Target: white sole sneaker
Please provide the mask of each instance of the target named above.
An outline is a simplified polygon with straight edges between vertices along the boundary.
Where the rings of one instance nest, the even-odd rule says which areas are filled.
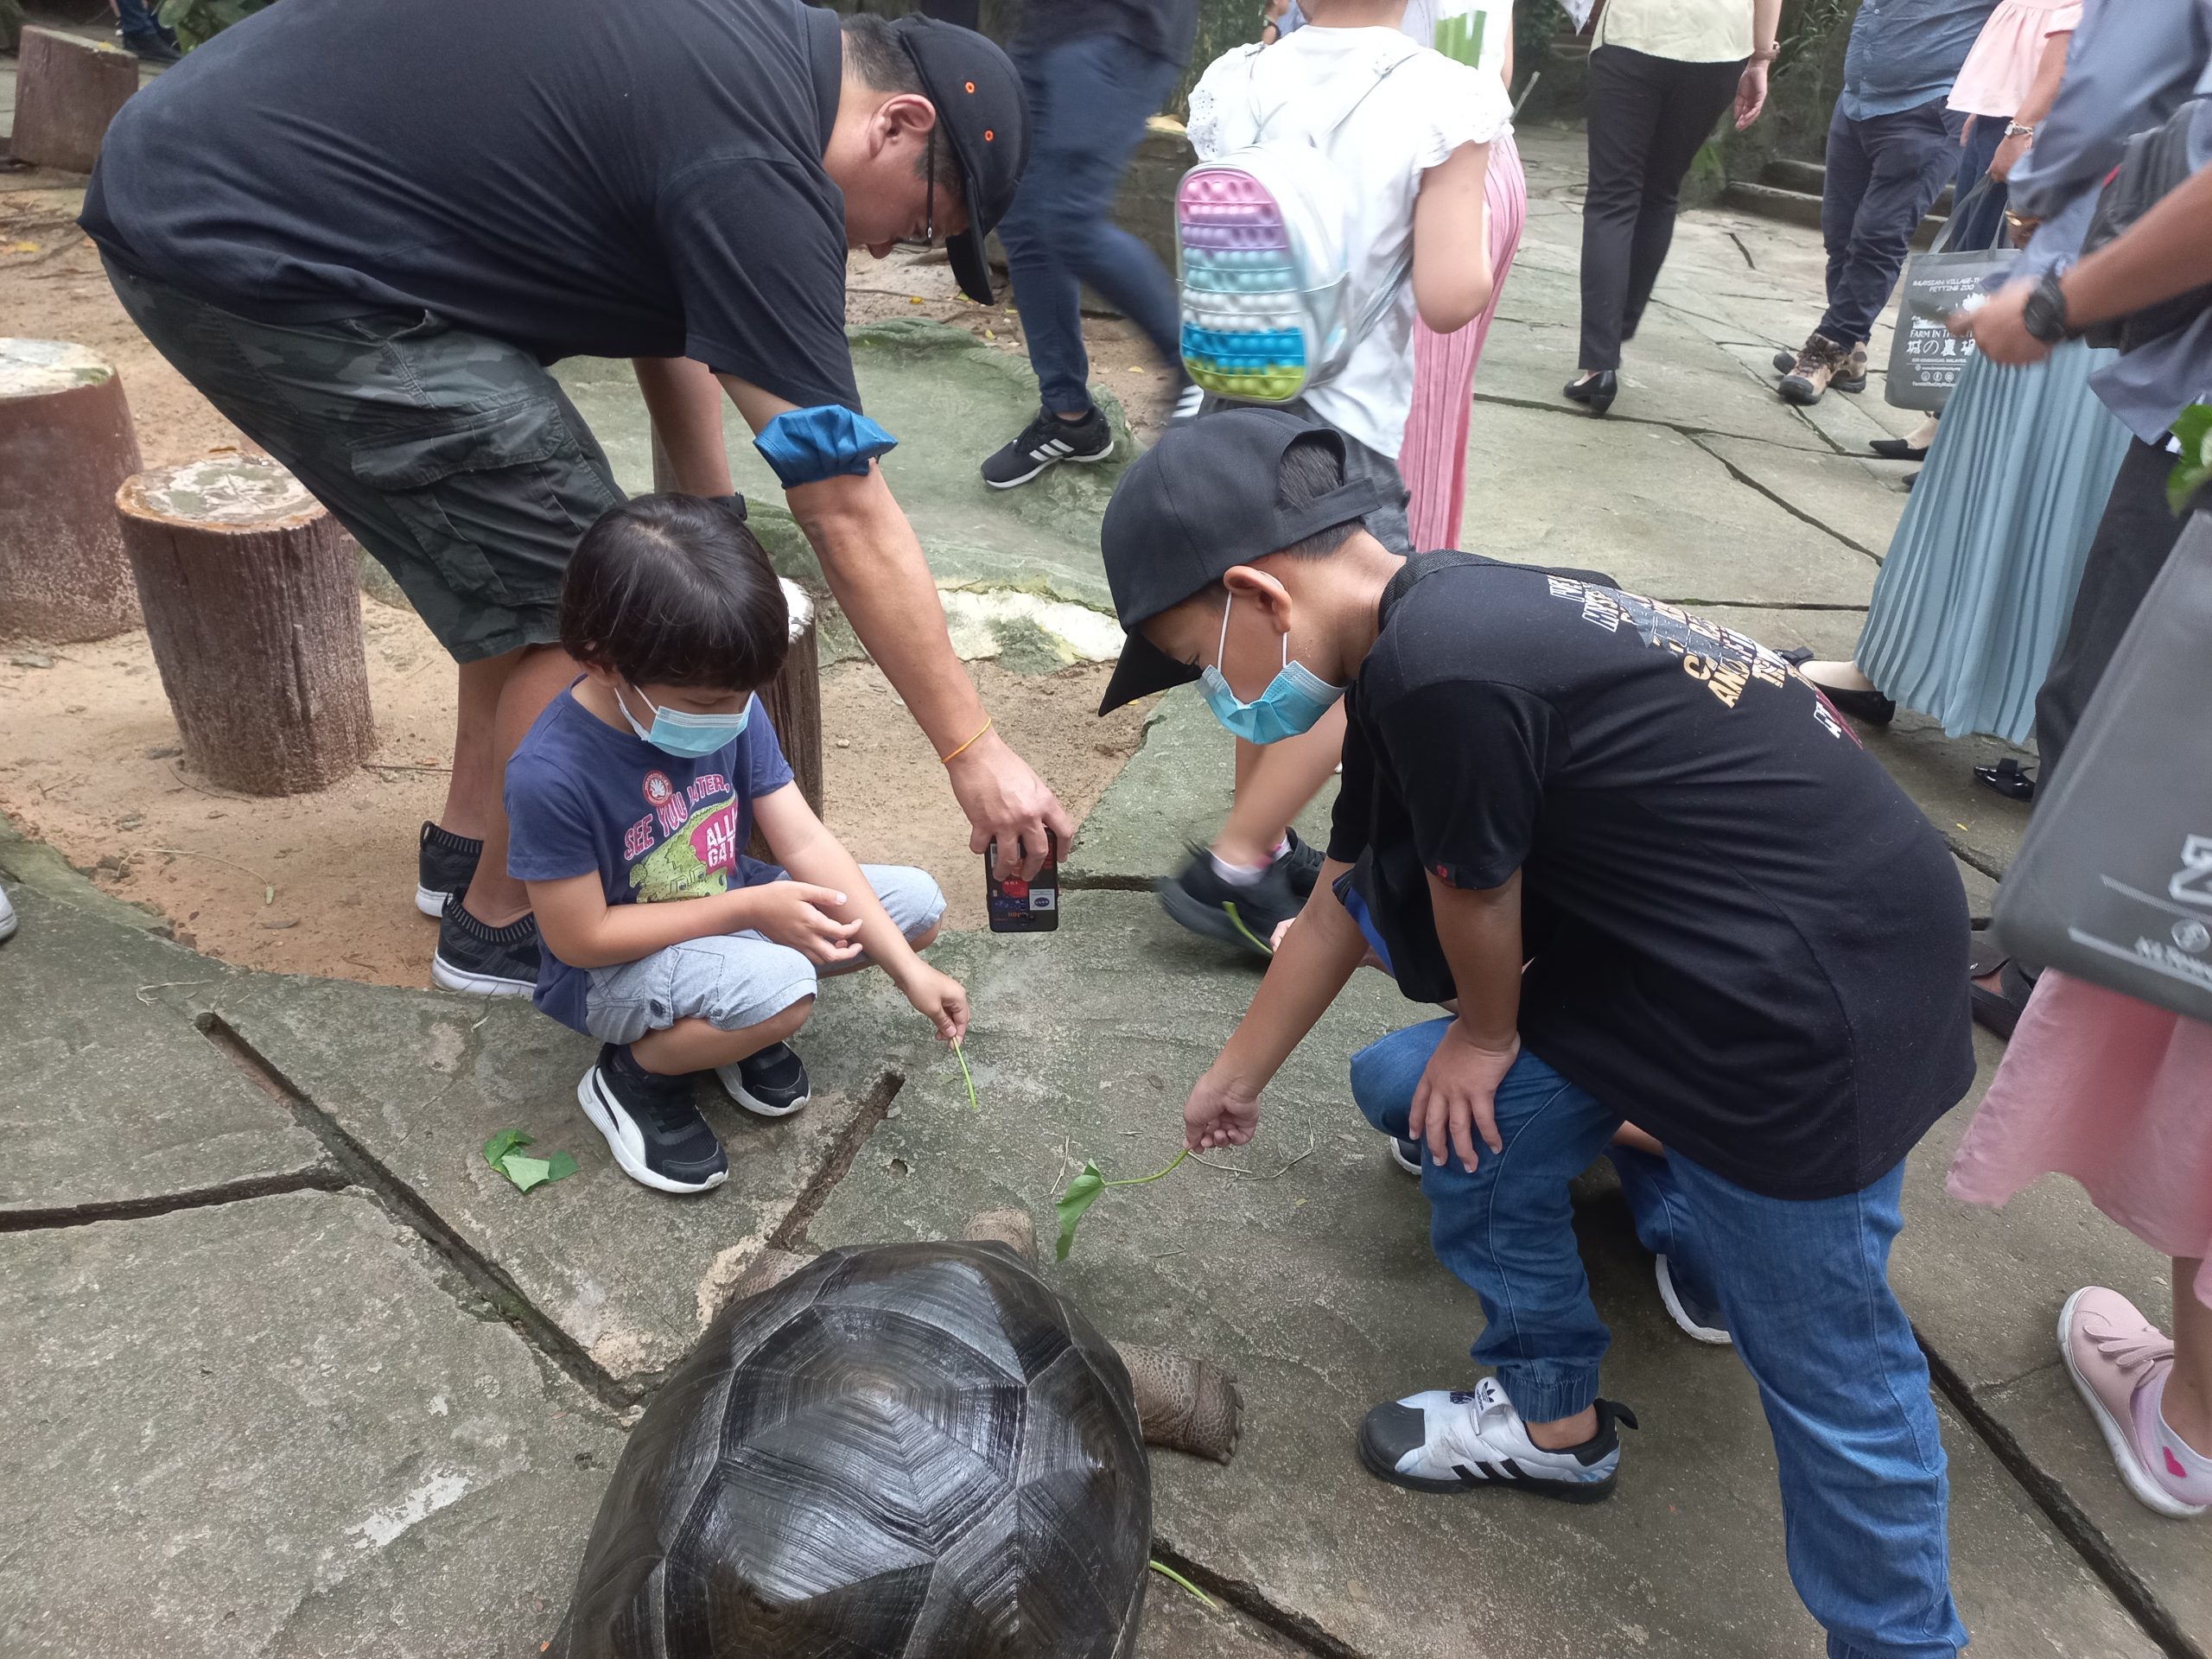
[[[718,1173],[702,1183],[690,1184],[675,1181],[652,1170],[645,1163],[628,1114],[598,1087],[599,1069],[595,1065],[580,1080],[576,1091],[578,1103],[594,1127],[600,1131],[618,1166],[634,1180],[652,1189],[677,1195],[691,1195],[712,1190],[728,1180],[727,1170]]]
[[[717,1068],[717,1076],[734,1103],[749,1114],[772,1119],[791,1116],[810,1103],[810,1094],[802,1096],[786,1106],[777,1106],[755,1096],[743,1087],[736,1065]]]
[[[1418,1154],[1409,1159],[1404,1149],[1406,1145],[1412,1144],[1418,1147],[1421,1143],[1401,1141],[1398,1137],[1392,1136],[1388,1139],[1388,1151],[1389,1159],[1395,1167],[1418,1180],[1422,1176],[1422,1163]]]
[[[445,893],[427,888],[418,884],[415,898],[416,907],[422,914],[433,918],[442,918],[449,895]]]
[[[2071,1379],[2101,1433],[2121,1478],[2131,1494],[2147,1507],[2162,1515],[2177,1519],[2193,1519],[2206,1513],[2205,1506],[2190,1505],[2163,1490],[2142,1466],[2129,1427],[2115,1420],[2075,1359],[2069,1332],[2077,1306],[2094,1286],[2074,1292],[2061,1309],[2056,1325],[2056,1339]]]
[[[1732,1346],[1732,1336],[1727,1330],[1701,1324],[1685,1307],[1676,1290],[1668,1257],[1662,1253],[1655,1259],[1655,1274],[1662,1304],[1677,1325],[1694,1340],[1713,1345]]]
[[[1051,457],[1042,461],[1032,470],[1018,477],[1002,480],[983,480],[987,486],[997,490],[1014,489],[1033,480],[1053,466],[1066,464],[1099,464],[1114,459],[1114,449],[1110,447],[1105,451],[1096,454],[1072,454]]]
[[[441,988],[474,995],[527,996],[533,994],[537,987],[535,981],[525,982],[494,976],[470,972],[450,966],[441,955],[434,955],[430,976],[434,983]]]

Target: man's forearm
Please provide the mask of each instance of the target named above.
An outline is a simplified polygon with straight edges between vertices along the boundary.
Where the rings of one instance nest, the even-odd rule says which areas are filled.
[[[827,581],[864,647],[885,674],[941,756],[972,738],[985,719],[981,700],[952,647],[940,600],[917,537],[878,469],[872,466],[867,476],[840,476],[791,489],[786,499],[819,558]]]
[[[1214,1071],[1229,1075],[1256,1094],[1267,1084],[1325,1012],[1359,965],[1367,948],[1363,934],[1334,894],[1333,883],[1348,866],[1332,861],[1325,863],[1312,895],[1276,953],[1244,1018],[1215,1063]]]
[[[1431,876],[1429,883],[1440,943],[1452,969],[1459,1001],[1459,1018],[1467,1034],[1485,1048],[1506,1050],[1516,1038],[1522,955],[1519,874],[1498,888],[1478,892],[1454,888]]]
[[[674,472],[674,486],[683,493],[703,496],[726,496],[734,492],[721,421],[722,392],[713,373],[703,365],[685,358],[633,358],[632,367],[651,418],[655,439]]]

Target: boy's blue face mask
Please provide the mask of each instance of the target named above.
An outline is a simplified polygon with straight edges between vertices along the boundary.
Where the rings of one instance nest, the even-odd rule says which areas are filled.
[[[1221,725],[1233,735],[1260,745],[1307,733],[1344,693],[1345,688],[1324,682],[1300,664],[1288,658],[1287,633],[1283,638],[1283,665],[1258,698],[1248,702],[1236,698],[1217,665],[1206,666],[1199,677],[1200,693]],[[1217,664],[1224,652],[1232,594],[1225,604]]]
[[[713,753],[736,740],[747,728],[753,699],[749,695],[743,707],[734,715],[702,715],[671,710],[657,704],[648,704],[654,711],[650,728],[640,725],[629,710],[620,687],[613,688],[614,698],[625,720],[640,740],[674,758],[694,759]]]

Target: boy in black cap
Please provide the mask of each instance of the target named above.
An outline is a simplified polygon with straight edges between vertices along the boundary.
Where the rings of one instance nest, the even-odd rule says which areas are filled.
[[[1779,1465],[1794,1581],[1846,1659],[1936,1659],[1966,1641],[1948,1592],[1945,1467],[1924,1361],[1885,1279],[1907,1150],[1971,1081],[1961,887],[1942,842],[1811,686],[1778,656],[1734,632],[1598,583],[1453,552],[1397,557],[1358,527],[1372,490],[1343,480],[1338,438],[1281,411],[1240,409],[1173,428],[1123,478],[1103,524],[1105,563],[1128,642],[1103,708],[1193,678],[1224,725],[1260,742],[1307,729],[1340,695],[1349,709],[1343,781],[1323,876],[1234,1036],[1189,1096],[1185,1122],[1193,1149],[1248,1141],[1263,1088],[1367,953],[1346,898],[1364,909],[1408,998],[1456,1002],[1456,1014],[1395,1033],[1354,1058],[1354,1094],[1377,1128],[1427,1143],[1422,1177],[1440,1258],[1482,1296],[1488,1321],[1475,1354],[1497,1370],[1470,1391],[1428,1391],[1377,1406],[1362,1427],[1362,1458],[1378,1477],[1424,1491],[1505,1485],[1579,1502],[1612,1490],[1625,1412],[1596,1394],[1606,1340],[1576,1253],[1567,1185],[1629,1118],[1665,1142],[1684,1263],[1711,1289],[1767,1404]]]

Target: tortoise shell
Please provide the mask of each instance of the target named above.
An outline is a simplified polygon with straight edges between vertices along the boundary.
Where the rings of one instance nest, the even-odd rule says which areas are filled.
[[[1150,1472],[1127,1371],[1109,1344],[1013,1251],[997,1243],[928,1243],[831,1251],[772,1289],[727,1306],[640,1417],[602,1502],[556,1653],[584,1659],[1123,1659],[1134,1650],[1151,1545]]]

